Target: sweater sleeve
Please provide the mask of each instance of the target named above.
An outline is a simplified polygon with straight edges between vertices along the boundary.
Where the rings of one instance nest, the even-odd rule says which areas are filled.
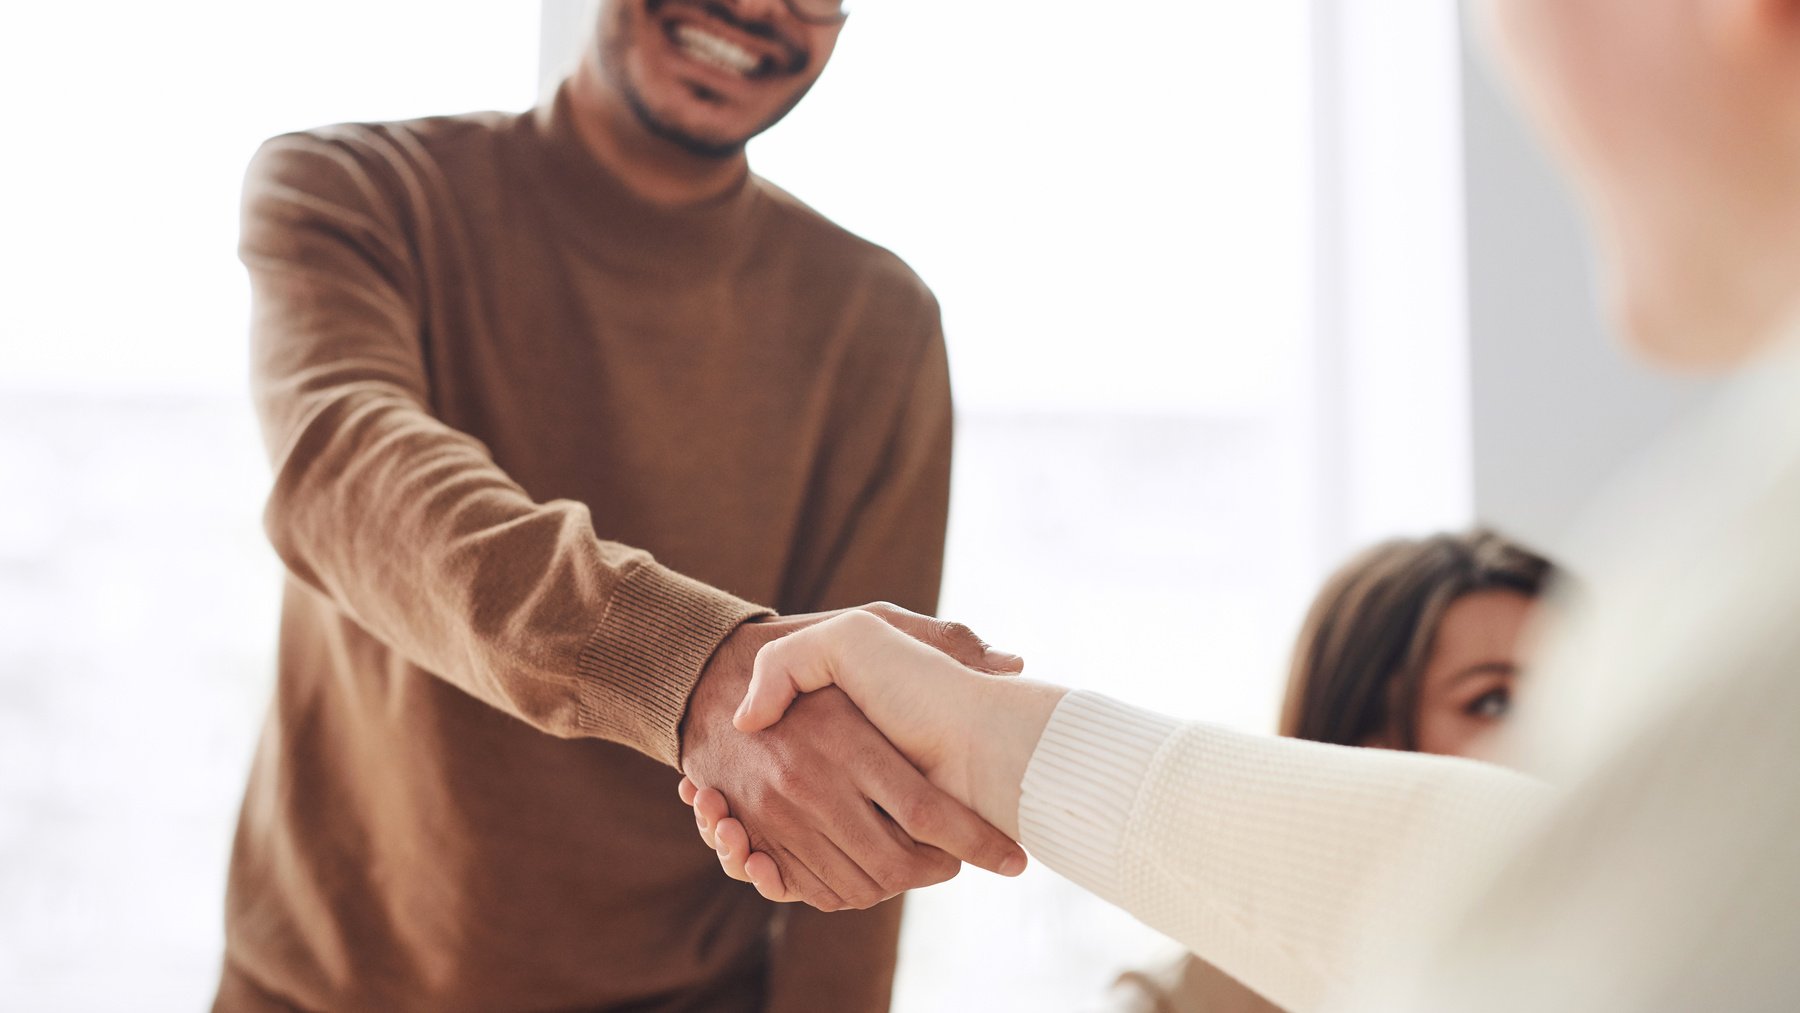
[[[1242,734],[1204,724],[1184,723],[1089,693],[1073,692],[1060,703],[1029,762],[1020,805],[1021,842],[1049,867],[1191,948],[1196,954],[1289,1010],[1310,1011],[1344,992],[1370,954],[1365,939],[1402,938],[1439,900],[1434,874],[1534,819],[1548,804],[1549,792],[1537,781],[1473,761]]]
[[[501,710],[555,736],[612,739],[673,765],[678,749],[678,728],[691,687],[716,646],[736,625],[764,610],[661,567],[649,554],[596,537],[586,506],[566,500],[537,503],[496,465],[485,445],[434,417],[422,347],[421,291],[413,231],[400,202],[385,195],[373,159],[345,143],[313,135],[289,135],[266,143],[251,165],[245,186],[240,253],[252,283],[252,382],[275,478],[264,516],[267,533],[290,573],[399,655]]]

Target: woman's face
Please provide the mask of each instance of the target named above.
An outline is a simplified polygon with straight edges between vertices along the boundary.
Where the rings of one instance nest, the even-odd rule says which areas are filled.
[[[1533,599],[1514,591],[1492,590],[1471,592],[1451,602],[1440,621],[1421,680],[1418,719],[1418,745],[1421,752],[1460,756],[1481,756],[1486,738],[1509,713],[1517,671],[1521,637],[1536,605]]]
[[[1488,0],[1486,12],[1501,55],[1536,118],[1556,142],[1584,195],[1608,262],[1614,308],[1626,338],[1643,357],[1682,367],[1728,366],[1739,362],[1782,333],[1798,306],[1792,281],[1800,267],[1800,85],[1800,3],[1795,0]]]

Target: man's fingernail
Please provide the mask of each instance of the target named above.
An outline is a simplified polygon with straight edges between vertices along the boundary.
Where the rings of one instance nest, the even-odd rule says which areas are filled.
[[[1022,873],[1026,867],[1027,860],[1024,854],[1015,852],[1003,861],[1000,870],[1001,874],[1007,876],[1016,876]]]
[[[990,662],[997,667],[1010,667],[1021,666],[1025,660],[1021,656],[1008,652],[989,649],[987,653]]]

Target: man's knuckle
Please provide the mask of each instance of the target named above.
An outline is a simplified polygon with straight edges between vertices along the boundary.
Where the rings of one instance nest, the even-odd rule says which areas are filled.
[[[876,734],[860,739],[848,754],[851,769],[878,774],[888,771],[902,769],[898,766],[908,762],[899,755],[890,742]]]
[[[932,885],[954,879],[963,870],[963,866],[956,856],[938,851],[937,855],[926,856],[922,876],[925,881],[922,885]]]
[[[872,884],[856,888],[848,892],[844,899],[847,906],[854,910],[866,910],[881,902],[886,896],[878,886]]]
[[[868,872],[879,887],[888,895],[896,894],[922,884],[914,862],[890,859],[879,862]]]
[[[942,829],[943,819],[935,799],[921,793],[906,795],[899,803],[899,812],[895,814],[902,826],[917,839],[921,837],[933,837]]]

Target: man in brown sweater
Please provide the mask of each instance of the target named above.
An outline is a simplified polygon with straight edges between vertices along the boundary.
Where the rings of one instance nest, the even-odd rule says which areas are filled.
[[[824,67],[843,18],[835,0],[606,0],[589,53],[549,104],[522,115],[484,114],[314,130],[270,140],[248,171],[241,252],[253,282],[253,387],[275,475],[265,526],[287,569],[276,693],[250,778],[231,864],[220,1009],[856,1011],[887,1008],[898,924],[897,892],[953,876],[960,858],[1013,872],[1023,859],[1012,843],[924,781],[840,694],[814,694],[776,729],[746,737],[729,726],[758,645],[810,622],[806,614],[885,598],[928,614],[938,592],[947,498],[951,420],[945,356],[933,297],[897,258],[846,233],[748,171],[742,145],[792,108]],[[775,908],[721,875],[672,790],[675,766],[762,815],[752,833],[794,882],[839,914]],[[894,608],[877,610],[888,620],[975,665],[1016,667],[962,631]],[[849,868],[860,889],[831,895],[812,870],[842,883]]]

